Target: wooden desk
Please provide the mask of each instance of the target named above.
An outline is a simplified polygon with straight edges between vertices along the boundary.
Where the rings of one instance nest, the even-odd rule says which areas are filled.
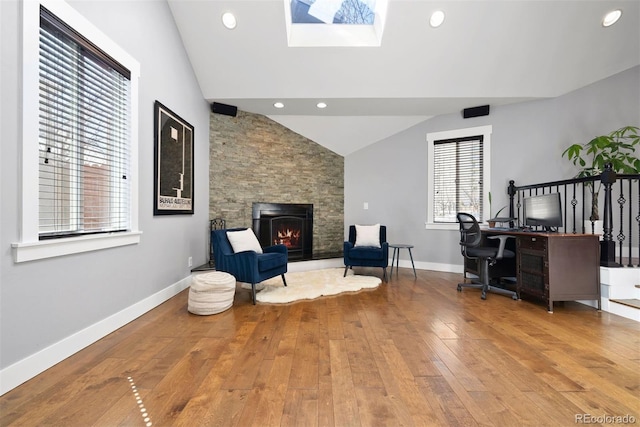
[[[481,231],[487,235],[507,235],[514,236],[516,241],[516,265],[517,291],[519,295],[523,294],[533,296],[544,300],[548,307],[548,312],[553,312],[553,302],[558,301],[595,300],[599,311],[601,309],[600,288],[600,270],[599,239],[597,235],[583,234],[547,233],[493,230],[489,229]]]

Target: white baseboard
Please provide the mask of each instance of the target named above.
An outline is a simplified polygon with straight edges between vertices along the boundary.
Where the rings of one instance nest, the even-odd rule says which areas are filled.
[[[23,383],[29,380],[63,360],[95,342],[156,307],[190,286],[191,275],[179,281],[133,305],[126,308],[115,314],[80,331],[5,368],[0,371],[0,396]]]
[[[343,258],[334,258],[331,259],[304,261],[293,262],[288,264],[288,271],[293,272],[306,271],[327,268],[344,268],[344,262]],[[415,270],[428,270],[446,272],[459,273],[463,273],[463,266],[459,265],[435,263],[423,262],[415,261]],[[412,268],[411,260],[399,260],[399,267],[406,268]],[[389,260],[388,271],[391,269],[391,260]]]
[[[343,258],[333,258],[329,259],[312,260],[292,262],[288,263],[287,270],[289,272],[298,272],[314,270],[330,268],[335,268],[340,267],[344,268],[344,262]]]
[[[425,262],[421,261],[415,261],[415,270],[428,270],[444,272],[459,273],[463,273],[463,265],[448,264],[438,263]],[[399,267],[412,269],[412,265],[410,260],[405,260],[401,259],[399,262]],[[391,260],[389,263],[389,269],[391,266]],[[395,263],[394,268],[395,270]]]

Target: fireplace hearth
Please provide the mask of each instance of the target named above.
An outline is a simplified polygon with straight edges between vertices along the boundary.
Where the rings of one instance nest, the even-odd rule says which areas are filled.
[[[313,240],[313,204],[260,203],[253,203],[252,210],[253,228],[262,246],[270,246],[276,244],[283,244],[287,246],[290,260],[304,260],[312,258]]]

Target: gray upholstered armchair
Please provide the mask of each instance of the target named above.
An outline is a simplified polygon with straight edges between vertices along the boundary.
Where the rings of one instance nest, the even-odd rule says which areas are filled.
[[[240,282],[251,283],[253,304],[256,304],[256,284],[281,274],[285,287],[286,283],[284,274],[287,272],[288,252],[285,245],[277,245],[261,248],[255,238],[256,249],[262,250],[262,254],[255,250],[246,250],[235,252],[227,232],[249,231],[253,233],[252,229],[242,228],[229,229],[212,230],[211,234],[216,270],[226,272],[233,275]]]
[[[344,242],[344,258],[345,268],[344,275],[346,276],[348,269],[354,266],[379,267],[383,268],[383,280],[387,281],[387,276],[386,269],[388,265],[388,243],[386,237],[386,226],[377,224],[372,226],[351,225],[349,228],[349,240]]]

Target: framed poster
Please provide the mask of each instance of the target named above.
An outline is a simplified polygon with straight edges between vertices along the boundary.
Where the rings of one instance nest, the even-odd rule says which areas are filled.
[[[154,102],[154,215],[181,214],[194,214],[193,184],[194,180],[194,154],[193,149],[194,127],[158,101]]]

